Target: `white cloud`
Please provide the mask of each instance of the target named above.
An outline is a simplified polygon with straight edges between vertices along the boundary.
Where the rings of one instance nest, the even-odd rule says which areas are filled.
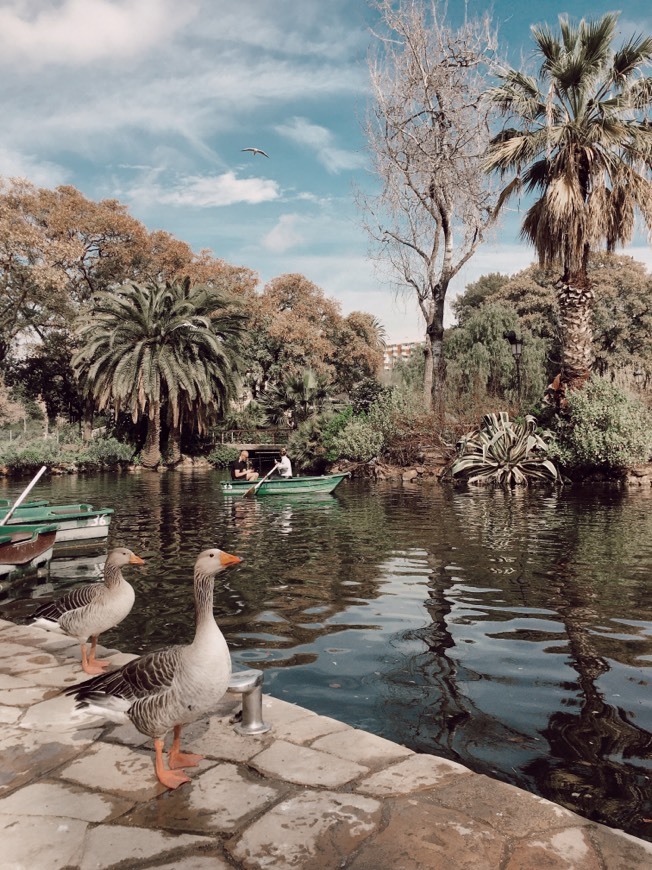
[[[328,171],[335,174],[343,170],[348,170],[361,167],[365,164],[366,160],[364,155],[337,147],[333,133],[325,127],[311,123],[306,118],[294,117],[289,123],[278,125],[275,129],[281,135],[301,145],[306,146],[315,153],[316,158],[325,166]]]
[[[68,173],[64,168],[53,162],[39,159],[32,155],[19,153],[0,146],[0,176],[20,178],[25,178],[38,186],[47,187],[53,187],[65,183],[68,179]]]
[[[131,201],[136,200],[143,204],[157,203],[175,206],[188,206],[198,208],[223,207],[239,203],[254,204],[271,201],[279,198],[280,193],[277,183],[273,180],[258,178],[237,178],[234,172],[227,172],[220,175],[193,175],[183,176],[170,183],[163,183],[155,177],[159,174],[154,173],[143,181],[134,185],[125,192]]]
[[[305,239],[297,229],[297,223],[301,220],[301,216],[297,214],[285,214],[280,216],[278,222],[273,229],[266,234],[262,241],[263,247],[270,252],[278,253],[282,253],[300,244]]]
[[[163,42],[196,13],[197,5],[193,2],[178,3],[173,0],[76,0],[66,0],[61,4],[10,1],[0,8],[0,57],[5,64],[13,64],[16,60],[33,68],[50,63],[65,66],[85,65],[105,58],[122,58],[135,56]]]

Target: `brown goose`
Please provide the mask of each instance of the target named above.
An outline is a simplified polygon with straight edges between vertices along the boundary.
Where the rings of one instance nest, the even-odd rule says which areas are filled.
[[[133,606],[135,598],[134,590],[122,575],[121,568],[129,564],[142,565],[144,561],[127,548],[116,548],[109,552],[104,569],[104,584],[94,583],[76,588],[59,598],[36,609],[34,625],[49,630],[58,631],[78,639],[81,645],[82,667],[85,672],[92,675],[102,674],[108,662],[94,659],[99,634],[114,627],[127,617]],[[91,640],[90,654],[87,659],[86,642],[90,636]]]
[[[213,710],[227,689],[231,674],[231,660],[226,642],[214,619],[213,598],[215,575],[240,562],[240,558],[216,548],[203,551],[196,560],[194,571],[194,587],[196,626],[194,639],[190,645],[179,645],[144,655],[113,672],[101,675],[65,690],[65,694],[75,696],[77,707],[119,723],[130,721],[143,733],[153,738],[156,752],[156,774],[160,782],[172,790],[190,779],[182,772],[175,772],[181,768],[197,765],[203,757],[179,751],[181,727],[202,717]],[[165,768],[163,760],[164,737],[173,728],[174,736],[169,755],[169,769]]]

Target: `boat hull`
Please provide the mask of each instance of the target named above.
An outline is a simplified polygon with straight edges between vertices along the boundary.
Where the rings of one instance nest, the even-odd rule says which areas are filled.
[[[256,496],[286,495],[301,494],[322,494],[332,492],[349,473],[305,477],[281,478],[271,478],[262,482],[255,492]],[[221,481],[220,486],[223,493],[230,496],[241,496],[257,484],[250,481]]]
[[[89,505],[74,505],[69,507],[61,506],[16,512],[5,526],[0,528],[10,529],[16,526],[35,529],[45,525],[56,525],[56,544],[74,541],[83,541],[107,538],[113,509],[94,509]],[[79,506],[84,509],[78,511]]]
[[[0,526],[0,576],[5,577],[9,576],[13,579],[46,563],[52,558],[57,529],[56,525],[40,526],[35,528],[18,525],[10,527]]]
[[[16,566],[39,564],[44,560],[33,562],[49,551],[51,552],[56,539],[57,527],[53,525],[33,528],[21,526],[0,526],[0,565],[12,569]]]

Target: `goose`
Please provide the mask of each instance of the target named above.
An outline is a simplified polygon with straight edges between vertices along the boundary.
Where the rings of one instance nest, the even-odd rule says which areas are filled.
[[[195,634],[191,644],[173,646],[141,656],[117,670],[64,689],[64,694],[75,696],[76,708],[91,714],[99,714],[110,720],[122,724],[130,720],[140,732],[153,738],[155,750],[155,770],[158,780],[170,790],[190,781],[182,769],[198,765],[203,756],[181,752],[180,737],[182,726],[198,720],[215,708],[227,689],[231,674],[231,660],[227,644],[213,616],[213,597],[215,576],[230,566],[240,563],[242,559],[214,547],[200,553],[194,566]],[[166,770],[163,759],[164,738],[172,728],[174,733]]]
[[[145,562],[128,548],[115,548],[108,553],[104,569],[104,582],[85,585],[74,589],[61,597],[38,608],[35,613],[34,625],[48,630],[60,632],[78,639],[81,645],[82,670],[89,675],[101,674],[109,662],[95,659],[95,653],[99,634],[116,626],[129,614],[134,604],[135,596],[133,588],[123,577],[121,568],[129,564],[141,565]],[[91,637],[90,654],[87,658],[86,641]]]

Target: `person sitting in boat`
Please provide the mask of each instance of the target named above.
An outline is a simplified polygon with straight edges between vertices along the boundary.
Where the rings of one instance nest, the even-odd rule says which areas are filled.
[[[292,478],[292,467],[291,462],[284,447],[280,451],[280,458],[276,463],[274,467],[279,476],[283,478]]]
[[[259,473],[250,468],[248,451],[242,450],[237,461],[234,465],[232,471],[232,479],[237,480],[255,481],[259,478]]]

